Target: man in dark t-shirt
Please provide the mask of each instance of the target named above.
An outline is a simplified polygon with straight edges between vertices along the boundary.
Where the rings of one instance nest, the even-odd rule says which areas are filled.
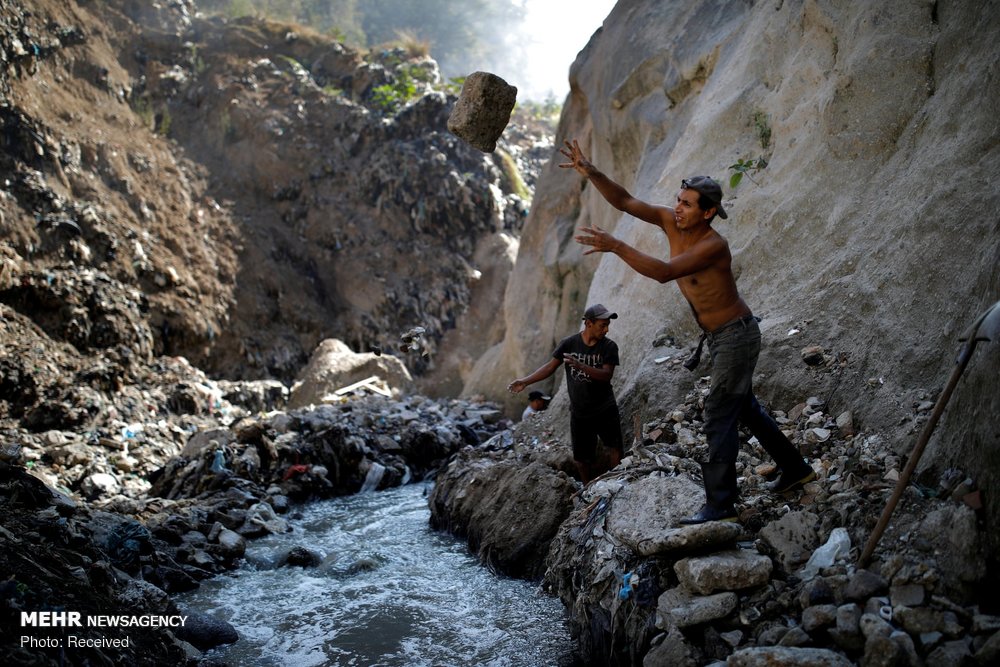
[[[526,377],[514,380],[508,386],[509,392],[518,393],[529,385],[550,377],[562,362],[566,362],[566,377],[571,409],[570,426],[574,460],[582,482],[586,484],[596,477],[619,463],[623,454],[623,442],[620,425],[620,418],[611,382],[615,368],[619,363],[618,345],[606,337],[611,320],[618,316],[599,303],[587,308],[584,314],[584,330],[562,339],[547,363]],[[597,458],[597,438],[610,450],[610,467],[600,467]]]

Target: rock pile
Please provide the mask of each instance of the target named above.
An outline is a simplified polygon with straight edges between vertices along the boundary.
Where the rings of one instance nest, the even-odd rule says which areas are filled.
[[[431,499],[433,523],[466,536],[482,557],[500,570],[544,579],[545,587],[565,602],[583,661],[607,664],[698,665],[727,660],[730,665],[812,664],[917,665],[993,664],[1000,646],[1000,620],[994,603],[977,587],[986,575],[984,546],[975,507],[974,482],[958,471],[947,474],[937,489],[911,485],[868,570],[853,564],[897,477],[901,457],[887,452],[879,434],[857,432],[849,414],[828,415],[823,401],[814,397],[775,417],[819,475],[801,491],[778,497],[764,492],[764,483],[777,471],[753,439],[743,444],[740,455],[740,524],[711,523],[677,529],[677,521],[700,507],[704,499],[697,460],[708,449],[701,431],[701,410],[708,383],[701,381],[683,404],[646,424],[621,465],[574,495],[563,471],[569,445],[553,433],[529,424],[508,435],[509,446],[497,451],[464,452],[441,474]],[[467,506],[494,499],[489,512],[473,513]],[[535,546],[534,560],[524,558],[521,548]]]
[[[20,467],[0,462],[0,510],[4,516],[0,530],[0,568],[5,573],[0,589],[0,646],[8,664],[58,664],[58,650],[51,651],[52,663],[47,663],[41,650],[21,645],[19,638],[24,634],[19,611],[70,610],[86,614],[179,614],[163,590],[143,580],[138,569],[140,551],[147,559],[150,555],[148,533],[142,528],[132,535],[136,550],[122,547],[127,530],[113,530],[111,520],[45,485]],[[67,657],[72,664],[142,664],[154,657],[175,664],[186,663],[185,645],[163,628],[149,628],[140,633],[130,633],[127,628],[81,628],[78,634],[87,640],[130,640],[124,648],[86,647]],[[119,517],[116,526],[138,526]],[[34,636],[44,637],[38,629]]]

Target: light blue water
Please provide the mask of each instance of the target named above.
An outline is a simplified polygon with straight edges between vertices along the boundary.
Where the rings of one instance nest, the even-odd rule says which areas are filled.
[[[469,553],[465,543],[428,528],[427,485],[415,484],[389,490],[314,503],[303,510],[301,519],[292,520],[293,532],[250,542],[247,559],[264,566],[247,565],[237,571],[203,583],[199,590],[176,597],[179,605],[230,621],[242,637],[236,644],[210,651],[208,656],[232,665],[357,666],[511,666],[568,665],[572,647],[561,603],[528,582],[494,576]],[[303,546],[325,558],[317,568],[267,566],[293,546]]]

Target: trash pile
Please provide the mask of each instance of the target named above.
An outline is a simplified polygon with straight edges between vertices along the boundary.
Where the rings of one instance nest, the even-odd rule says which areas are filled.
[[[80,358],[67,349],[65,355],[23,358],[38,387],[63,387],[58,393],[46,389],[24,403],[26,410],[8,412],[0,423],[4,439],[0,451],[0,506],[4,517],[0,530],[0,564],[7,576],[2,598],[4,651],[27,659],[40,653],[15,646],[20,610],[68,609],[82,612],[126,614],[177,613],[168,595],[196,588],[201,580],[239,565],[249,539],[288,530],[287,516],[298,503],[340,495],[378,490],[429,477],[459,449],[479,444],[511,426],[495,405],[473,400],[433,400],[417,396],[392,398],[375,381],[355,383],[345,391],[329,391],[331,401],[287,410],[290,389],[277,381],[214,381],[182,358],[160,357],[146,364],[128,364],[109,355]],[[236,641],[235,631],[228,624],[204,617],[189,631],[147,633],[125,654],[111,650],[80,654],[95,663],[117,656],[140,663],[154,656],[179,664],[218,643]],[[35,432],[24,417],[42,406],[68,415],[81,410],[81,421]],[[119,383],[90,382],[97,368],[124,381]],[[31,352],[30,336],[7,340],[4,352],[19,344]],[[22,321],[16,317],[3,323],[10,329]]]
[[[458,97],[454,85],[443,80],[434,59],[399,48],[356,50],[301,26],[254,19],[230,20],[202,11],[190,0],[167,3],[85,3],[67,15],[63,2],[14,0],[0,4],[0,124],[5,136],[0,164],[6,176],[0,184],[0,300],[35,321],[48,335],[83,352],[126,346],[143,355],[183,356],[213,375],[240,379],[272,377],[289,382],[323,334],[334,330],[357,351],[377,347],[392,355],[402,349],[396,333],[418,322],[427,332],[409,360],[417,373],[432,365],[442,336],[468,313],[471,295],[488,267],[481,264],[485,247],[522,229],[538,173],[551,156],[553,127],[542,128],[528,110],[515,111],[495,154],[483,155],[447,131],[447,118]]]
[[[464,452],[441,473],[431,499],[433,523],[468,537],[474,549],[500,571],[508,572],[495,552],[519,553],[522,531],[529,531],[523,542],[548,547],[535,553],[536,562],[517,562],[517,572],[543,574],[544,587],[564,600],[583,662],[604,664],[699,665],[728,660],[730,665],[810,664],[919,665],[994,664],[1000,654],[1000,617],[995,601],[983,595],[986,561],[977,512],[981,506],[974,481],[958,470],[947,471],[936,488],[911,485],[867,569],[856,566],[858,555],[898,478],[901,457],[889,451],[879,434],[856,431],[850,414],[828,415],[824,402],[814,396],[775,418],[819,476],[800,491],[776,497],[763,488],[777,470],[753,438],[743,444],[739,457],[740,523],[714,523],[678,528],[678,520],[696,511],[705,500],[697,460],[708,451],[700,426],[707,377],[674,410],[646,423],[621,464],[576,493],[566,491],[544,502],[556,504],[543,513],[533,497],[550,486],[560,488],[569,445],[554,434],[539,439],[537,424],[509,433],[505,450]],[[505,470],[516,460],[524,467],[551,467],[529,485]],[[534,514],[566,517],[555,533],[539,534]],[[480,514],[468,512],[465,497],[506,499]],[[917,422],[928,415],[927,403],[913,405]]]
[[[138,554],[148,557],[148,533],[139,525],[120,517],[113,522],[65,495],[50,488],[19,466],[0,461],[0,509],[4,516],[0,531],[0,567],[5,575],[0,585],[0,646],[8,664],[47,664],[41,650],[20,644],[26,629],[21,625],[20,611],[74,611],[84,614],[110,613],[128,615],[179,613],[164,591],[144,581],[138,570]],[[162,628],[149,628],[140,633],[131,633],[127,628],[107,627],[74,629],[81,639],[120,643],[113,647],[108,643],[82,648],[67,657],[72,664],[149,664],[151,659],[183,665],[187,657],[183,642]],[[34,637],[45,637],[48,633],[41,628],[32,629]],[[67,628],[54,628],[52,636],[63,636]],[[51,651],[52,664],[58,664],[58,651]]]

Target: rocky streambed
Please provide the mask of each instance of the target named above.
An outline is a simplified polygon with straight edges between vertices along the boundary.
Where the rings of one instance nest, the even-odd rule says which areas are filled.
[[[240,633],[219,615],[178,606],[177,597],[255,557],[247,545],[257,538],[284,540],[305,504],[425,480],[434,484],[427,499],[430,526],[460,536],[488,570],[538,584],[564,606],[578,661],[587,664],[701,665],[724,661],[729,665],[786,664],[942,665],[993,664],[1000,649],[1000,616],[984,582],[989,582],[975,478],[952,468],[933,487],[911,484],[868,568],[857,567],[857,556],[898,477],[904,452],[893,452],[883,434],[856,429],[851,414],[828,415],[823,400],[812,397],[775,416],[819,476],[800,492],[775,497],[762,487],[775,468],[752,439],[744,443],[740,456],[740,524],[712,524],[676,529],[676,521],[699,507],[703,498],[697,460],[707,447],[699,429],[706,384],[699,380],[685,402],[641,422],[623,463],[583,489],[573,477],[568,442],[557,408],[513,426],[494,405],[474,400],[435,400],[394,391],[376,377],[406,370],[377,354],[354,354],[333,343],[320,347],[305,377],[290,390],[279,382],[215,382],[180,358],[160,358],[146,366],[105,358],[105,372],[130,380],[116,391],[79,392],[70,384],[43,405],[53,414],[87,413],[86,428],[33,430],[10,418],[4,424],[0,481],[4,651],[23,664],[118,662],[203,663],[205,650],[236,641]],[[22,644],[21,611],[58,611],[138,617],[186,615],[185,627],[82,628],[92,645],[74,652]],[[316,567],[343,554],[302,544],[283,549],[273,568]],[[66,638],[67,628],[30,628],[33,637]],[[911,428],[925,420],[933,404],[917,401]]]
[[[989,589],[978,493],[968,473],[951,468],[933,488],[911,483],[868,567],[857,566],[858,556],[898,477],[903,453],[892,452],[882,434],[856,431],[851,414],[829,415],[822,400],[812,397],[776,418],[819,476],[801,491],[776,497],[762,487],[776,469],[755,441],[744,442],[740,455],[740,524],[710,523],[677,529],[677,521],[700,507],[704,499],[697,458],[708,449],[699,428],[706,383],[700,380],[684,402],[646,422],[621,465],[581,490],[566,476],[568,440],[556,415],[540,414],[506,435],[508,445],[499,450],[471,449],[461,451],[438,477],[431,499],[432,523],[464,536],[484,561],[501,571],[543,579],[545,587],[564,602],[582,661],[588,664],[633,665],[995,665],[1000,647],[1000,615]],[[914,425],[927,418],[931,402],[914,403]]]
[[[129,367],[132,381],[118,391],[86,392],[87,428],[31,430],[12,418],[4,422],[2,459],[0,463],[0,567],[3,571],[2,650],[18,664],[195,664],[207,648],[237,640],[239,634],[224,619],[179,608],[173,596],[197,588],[202,581],[236,567],[245,558],[248,540],[289,531],[289,513],[311,501],[385,489],[428,478],[457,450],[482,443],[510,424],[493,405],[476,401],[436,400],[398,394],[377,381],[350,382],[328,368],[316,369],[331,385],[327,400],[288,409],[289,389],[278,382],[216,382],[180,358],[161,358],[149,366]],[[187,616],[183,627],[26,627],[22,612],[73,612],[86,619],[103,614],[127,618]],[[69,388],[48,402],[48,409],[73,414],[83,399]],[[66,643],[71,635],[86,646],[70,650]],[[303,564],[294,550],[286,558],[288,565]],[[375,355],[354,355],[366,363]]]

